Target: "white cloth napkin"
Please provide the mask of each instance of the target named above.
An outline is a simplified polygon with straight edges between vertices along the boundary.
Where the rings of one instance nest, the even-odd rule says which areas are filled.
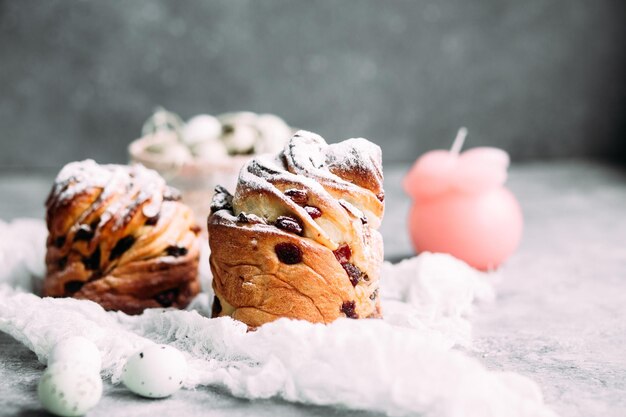
[[[41,298],[35,295],[43,276],[46,232],[44,222],[24,219],[8,223],[0,221],[0,329],[26,345],[44,362],[56,342],[71,335],[83,335],[96,343],[103,355],[103,374],[117,384],[126,358],[137,350],[150,343],[167,343],[183,351],[190,364],[190,372],[184,384],[187,389],[202,385],[223,386],[235,396],[251,399],[277,397],[290,401],[384,412],[390,415],[461,416],[556,416],[544,403],[538,386],[527,378],[514,373],[489,371],[476,360],[454,347],[471,345],[471,325],[468,319],[475,302],[494,299],[493,276],[478,272],[452,256],[427,253],[395,265],[385,264],[380,282],[384,320],[362,320],[340,319],[328,325],[283,319],[267,324],[253,332],[247,332],[246,326],[229,318],[210,319],[206,317],[209,307],[210,292],[199,295],[187,311],[151,309],[138,316],[104,311],[98,304],[83,300]],[[205,265],[201,269],[203,287],[210,288],[210,274]],[[208,264],[206,246],[200,264]]]

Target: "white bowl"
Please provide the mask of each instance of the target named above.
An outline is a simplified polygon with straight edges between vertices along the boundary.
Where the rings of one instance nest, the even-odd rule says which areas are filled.
[[[191,158],[186,161],[179,163],[167,161],[159,154],[147,151],[147,148],[163,141],[162,135],[174,135],[174,133],[165,132],[142,137],[130,143],[128,147],[131,162],[140,163],[148,168],[156,170],[164,177],[168,184],[178,189],[182,195],[182,201],[191,207],[198,223],[205,231],[208,216],[210,212],[210,204],[216,186],[221,185],[233,193],[235,188],[239,172],[243,165],[256,155],[239,155],[223,157],[217,160],[210,161]]]

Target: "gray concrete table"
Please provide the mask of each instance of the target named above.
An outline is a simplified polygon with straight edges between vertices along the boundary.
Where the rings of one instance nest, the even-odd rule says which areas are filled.
[[[520,249],[506,265],[496,303],[479,308],[473,318],[475,346],[469,353],[477,357],[489,368],[516,371],[537,381],[545,394],[546,402],[561,415],[570,417],[600,415],[607,417],[626,416],[626,171],[590,162],[562,162],[521,165],[512,169],[509,184],[520,200],[525,214],[525,235]],[[234,398],[219,389],[183,390],[170,399],[154,401],[137,398],[122,388],[106,383],[102,401],[90,416],[130,415],[135,416],[171,415],[244,416],[357,416],[365,413],[286,403],[278,400],[248,401]],[[30,351],[6,335],[0,333],[0,414],[28,416],[42,414],[36,398],[36,384],[43,368]],[[0,172],[0,219],[10,219],[21,216],[43,217],[43,203],[54,173],[26,173]],[[387,214],[382,227],[388,259],[398,259],[413,254],[406,231],[406,215],[410,203],[401,190],[400,181],[408,166],[386,167]]]

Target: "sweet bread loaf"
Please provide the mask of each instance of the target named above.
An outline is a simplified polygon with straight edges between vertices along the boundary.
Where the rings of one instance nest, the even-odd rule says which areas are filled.
[[[109,310],[120,310],[130,314],[137,314],[150,307],[185,307],[200,288],[197,269],[199,254],[198,227],[194,222],[191,210],[180,202],[176,191],[168,187],[157,173],[142,166],[100,165],[91,160],[69,163],[60,172],[46,202],[46,219],[49,232],[46,258],[47,274],[44,281],[43,295],[55,297],[73,297],[93,300]]]
[[[383,260],[382,238],[377,230],[384,212],[384,198],[380,148],[364,139],[351,139],[329,146],[319,135],[299,130],[291,139],[280,154],[258,156],[241,169],[234,197],[221,187],[217,187],[208,222],[211,267],[215,294],[213,316],[231,316],[253,328],[281,317],[328,323],[340,317],[359,318],[380,317],[378,294],[379,271]]]

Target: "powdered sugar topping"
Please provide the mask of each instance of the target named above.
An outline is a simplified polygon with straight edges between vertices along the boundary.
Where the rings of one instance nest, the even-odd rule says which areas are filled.
[[[117,218],[115,228],[122,227],[126,219],[140,208],[146,217],[154,217],[159,213],[163,199],[163,195],[167,188],[165,181],[156,171],[148,169],[138,164],[130,166],[107,164],[101,165],[90,159],[82,161],[69,163],[61,170],[56,179],[47,202],[48,211],[52,212],[60,207],[67,205],[79,195],[97,190],[99,194],[90,208],[81,214],[77,224],[89,216],[103,204],[107,204],[106,209],[100,217],[99,227],[106,225],[112,218]]]

